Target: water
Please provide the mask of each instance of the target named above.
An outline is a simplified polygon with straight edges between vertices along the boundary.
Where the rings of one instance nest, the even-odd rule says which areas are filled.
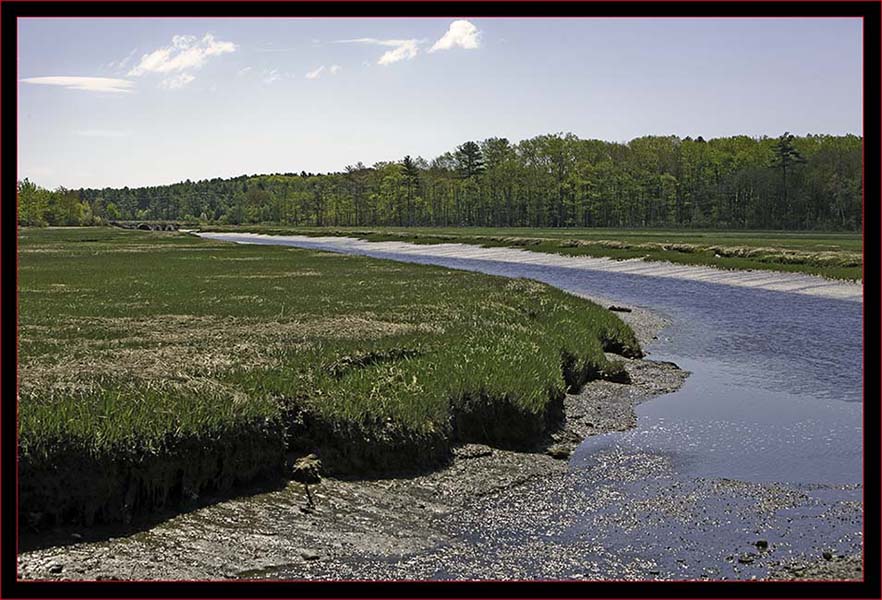
[[[816,551],[831,539],[852,552],[860,548],[860,518],[815,518],[820,514],[832,514],[842,502],[860,503],[862,491],[862,306],[858,301],[705,282],[542,264],[525,264],[482,259],[480,252],[470,252],[471,258],[434,254],[426,247],[410,247],[404,252],[389,251],[387,246],[295,238],[272,240],[263,237],[259,243],[276,243],[436,265],[498,275],[536,279],[574,293],[603,297],[661,312],[673,321],[647,349],[654,360],[668,360],[693,373],[680,390],[637,406],[638,426],[630,431],[589,437],[575,452],[570,461],[573,473],[570,488],[604,483],[598,476],[605,464],[637,456],[662,458],[669,471],[662,481],[649,477],[637,482],[612,484],[617,493],[633,498],[700,491],[703,501],[702,514],[713,514],[715,501],[729,514],[757,501],[763,484],[785,484],[808,499],[763,521],[762,527],[772,532],[791,531],[804,519],[811,519],[811,534],[791,535],[788,543],[793,551]],[[560,532],[560,539],[577,542],[587,535],[602,536],[606,548],[639,545],[646,556],[666,555],[655,537],[662,529],[644,528],[642,547],[635,536],[589,524],[590,520]],[[721,526],[717,516],[709,527],[719,552],[744,543],[745,532],[760,530],[749,510],[737,525]],[[688,521],[677,526],[667,522],[658,525],[669,535],[708,537]],[[752,486],[745,490],[708,491],[709,482],[735,480]],[[212,238],[251,242],[252,237],[211,233]],[[514,538],[525,536],[523,523],[509,529]],[[610,514],[600,509],[590,514],[599,519]],[[695,543],[689,546],[707,553],[706,544]],[[560,513],[555,518],[566,521],[574,516]],[[473,536],[491,535],[478,529]],[[682,570],[684,562],[669,567]]]

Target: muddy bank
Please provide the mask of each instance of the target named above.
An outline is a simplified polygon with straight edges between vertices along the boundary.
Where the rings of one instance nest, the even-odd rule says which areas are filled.
[[[863,578],[863,563],[861,555],[838,555],[828,552],[820,558],[810,562],[798,561],[783,565],[776,569],[772,576],[776,579],[787,580],[859,580]]]
[[[459,243],[415,244],[404,242],[371,242],[349,237],[286,235],[269,235],[246,233],[224,233],[200,232],[195,235],[208,239],[260,244],[288,244],[302,247],[360,253],[386,253],[402,255],[410,254],[437,258],[452,257],[464,259],[547,266],[648,276],[685,281],[702,281],[732,286],[792,293],[858,302],[862,301],[863,288],[861,283],[825,279],[819,276],[773,271],[738,271],[638,259],[617,260],[608,258],[541,253],[506,247],[483,247]]]
[[[600,380],[589,382],[580,394],[563,397],[564,422],[543,445],[544,452],[518,452],[477,444],[455,446],[449,467],[418,476],[365,481],[327,478],[312,490],[318,504],[315,512],[304,512],[305,496],[301,485],[291,481],[281,490],[225,501],[183,514],[141,532],[106,531],[110,539],[82,543],[84,531],[68,527],[43,535],[44,543],[66,544],[23,553],[19,557],[19,575],[24,578],[49,579],[207,579],[270,576],[311,578],[310,570],[320,563],[325,577],[349,571],[367,557],[384,561],[408,553],[419,553],[454,544],[459,537],[447,526],[454,516],[470,511],[478,499],[516,494],[530,481],[559,479],[568,471],[565,459],[586,435],[632,428],[636,422],[633,406],[644,399],[675,390],[687,376],[673,364],[624,358],[631,385]],[[640,309],[621,315],[645,344],[667,323],[663,318]]]
[[[544,453],[512,452],[474,443],[454,448],[452,464],[442,470],[417,476],[363,481],[328,478],[312,489],[318,505],[313,513],[302,511],[307,499],[301,485],[291,482],[281,490],[222,502],[175,517],[139,533],[116,533],[111,540],[82,542],[82,530],[57,531],[58,540],[68,544],[19,555],[19,576],[31,579],[501,579],[636,580],[788,578],[804,572],[820,578],[841,578],[855,564],[836,571],[841,556],[860,557],[860,541],[836,535],[836,523],[860,521],[862,506],[853,499],[860,486],[816,486],[810,490],[781,484],[703,478],[687,480],[677,477],[673,457],[662,454],[623,452],[605,454],[589,467],[579,467],[578,452],[570,462],[563,460],[582,437],[628,430],[636,425],[635,407],[647,399],[678,389],[687,375],[670,363],[648,360],[624,360],[631,385],[594,380],[579,394],[564,397],[565,422]],[[645,346],[667,321],[638,308],[622,315]],[[833,504],[820,501],[818,495],[843,497]],[[799,568],[820,563],[821,571]]]

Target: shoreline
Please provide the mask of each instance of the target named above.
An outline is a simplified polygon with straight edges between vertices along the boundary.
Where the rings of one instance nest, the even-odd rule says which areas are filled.
[[[50,545],[18,556],[19,576],[28,579],[222,579],[272,576],[275,571],[290,569],[301,563],[308,568],[357,563],[359,556],[393,556],[442,542],[444,516],[466,510],[475,500],[514,490],[533,480],[564,476],[568,468],[566,458],[586,436],[626,430],[636,425],[635,406],[647,399],[676,390],[688,375],[673,364],[614,356],[624,361],[632,381],[629,385],[600,380],[590,381],[580,393],[564,398],[565,422],[551,436],[545,453],[504,450],[480,444],[455,446],[451,463],[440,469],[416,476],[368,479],[326,478],[312,489],[318,504],[313,514],[300,511],[306,498],[301,485],[290,480],[279,490],[225,500],[174,517],[147,529],[93,542],[75,542],[82,535],[68,527],[54,533],[58,542],[68,545]],[[668,319],[645,309],[632,306],[632,312],[619,315],[633,329],[642,347],[669,323]],[[231,514],[248,515],[250,534],[230,527]],[[256,555],[243,549],[256,538],[274,543]],[[168,561],[183,555],[170,550],[189,547],[187,565]],[[253,556],[236,565],[232,557]],[[292,565],[290,556],[301,557]]]
[[[604,356],[603,349],[633,357],[641,354],[635,336],[615,314],[546,285],[429,267],[402,267],[369,258],[202,241],[196,237],[98,231],[63,237],[40,235],[28,240],[33,256],[43,250],[68,252],[73,241],[94,243],[128,273],[127,251],[149,251],[144,280],[137,284],[150,301],[168,304],[150,318],[131,318],[130,307],[111,293],[113,282],[98,276],[102,263],[93,259],[81,272],[107,286],[100,311],[126,317],[96,316],[94,306],[74,317],[54,290],[80,290],[77,277],[35,279],[54,295],[35,296],[34,306],[53,306],[46,314],[64,314],[60,321],[31,326],[29,344],[71,328],[92,360],[76,362],[63,353],[36,354],[21,370],[27,386],[20,467],[21,526],[37,535],[59,525],[141,522],[148,514],[197,508],[210,498],[225,499],[268,476],[277,478],[268,485],[282,485],[297,454],[319,453],[325,474],[380,477],[442,467],[449,459],[452,444],[473,442],[529,451],[541,444],[563,415],[564,391],[578,389],[588,380],[622,378],[620,363]],[[162,250],[185,249],[207,253],[174,255],[186,262],[172,279],[162,274]],[[243,276],[232,281],[223,260],[268,260],[252,284],[249,265],[236,266]],[[334,292],[340,296],[354,276],[364,293],[361,299],[342,304],[326,302]],[[44,395],[92,382],[99,375],[106,377],[80,397],[64,392],[57,403],[40,402]],[[181,287],[189,292],[193,314],[178,315]],[[215,309],[229,294],[254,304]],[[122,373],[158,386],[133,386],[115,379]],[[58,262],[58,258],[31,256],[28,268]],[[286,271],[292,251],[307,268]],[[387,287],[405,283],[409,291],[389,298]],[[50,427],[57,422],[65,435],[60,438]],[[119,337],[134,325],[135,337]],[[28,294],[43,293],[35,284]],[[436,289],[447,291],[439,301]],[[286,308],[294,315],[280,318]]]
[[[607,257],[578,256],[540,252],[510,247],[486,247],[463,243],[416,244],[396,241],[367,241],[359,237],[304,235],[275,235],[251,233],[199,231],[190,233],[204,239],[261,244],[261,240],[288,240],[300,243],[295,247],[330,250],[322,245],[332,243],[344,247],[346,252],[359,254],[364,250],[404,254],[418,254],[428,257],[479,260],[613,272],[622,274],[709,283],[777,292],[802,294],[846,301],[863,302],[863,283],[831,279],[816,275],[767,270],[731,270],[705,266],[677,264],[671,262],[633,258],[620,260]]]
[[[636,425],[636,405],[679,388],[689,374],[672,364],[644,359],[623,359],[632,382],[626,385],[597,379],[564,400],[566,421],[544,453],[503,450],[479,444],[457,446],[447,467],[417,476],[368,479],[326,478],[311,490],[317,504],[314,512],[302,512],[306,499],[302,485],[289,481],[282,489],[221,501],[136,532],[119,532],[105,540],[89,542],[76,541],[77,532],[65,531],[67,545],[43,548],[18,556],[19,577],[34,580],[233,580],[240,579],[297,580],[495,579],[652,580],[678,579],[677,574],[646,560],[621,557],[615,548],[589,546],[590,558],[582,558],[585,575],[556,576],[579,558],[532,544],[524,544],[522,552],[505,557],[514,564],[484,558],[468,532],[484,523],[500,521],[503,527],[518,527],[511,514],[525,512],[528,519],[538,507],[546,507],[574,472],[565,458],[580,441],[594,435],[628,430]],[[810,580],[860,579],[861,555],[823,557],[777,555],[774,543],[768,552],[720,555],[715,560],[734,567],[737,579]],[[715,499],[745,496],[755,512],[799,506],[802,496],[786,486],[721,480],[698,483],[699,497]],[[620,313],[644,346],[671,322],[658,313],[631,306],[632,313]],[[654,506],[651,511],[674,512],[667,518],[692,520],[704,515],[682,515],[670,494],[678,494],[677,483],[654,495],[620,498],[618,502]],[[658,472],[651,456],[636,461],[621,461],[600,469],[620,480],[633,480],[634,474]],[[591,503],[603,505],[613,501],[604,484],[587,487]],[[527,564],[534,564],[536,555],[543,556],[541,572],[515,566],[527,556]],[[610,573],[590,563],[601,558],[616,565]],[[711,567],[704,580],[727,579],[713,576]]]

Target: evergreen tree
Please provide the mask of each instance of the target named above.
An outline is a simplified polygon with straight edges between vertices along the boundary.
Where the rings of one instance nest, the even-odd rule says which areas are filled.
[[[476,143],[472,141],[467,141],[456,149],[455,158],[457,171],[462,179],[469,179],[484,172],[484,164],[482,152],[480,146]]]
[[[773,156],[771,164],[772,168],[779,169],[781,173],[781,191],[782,197],[781,206],[784,211],[782,219],[788,223],[792,221],[791,207],[787,192],[787,170],[795,165],[807,162],[803,157],[796,149],[793,144],[794,136],[786,131],[777,141],[773,149]]]

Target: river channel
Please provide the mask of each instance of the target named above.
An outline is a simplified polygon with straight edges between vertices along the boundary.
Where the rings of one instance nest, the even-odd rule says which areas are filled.
[[[682,389],[637,405],[637,426],[630,430],[588,437],[571,457],[567,476],[546,493],[551,507],[539,519],[516,501],[487,508],[500,518],[464,519],[458,526],[476,551],[472,559],[453,568],[429,557],[416,557],[426,576],[437,578],[476,576],[503,560],[510,575],[557,578],[607,576],[624,557],[684,577],[747,578],[774,553],[774,565],[795,557],[860,554],[862,543],[862,304],[858,286],[799,275],[752,274],[728,284],[713,276],[689,277],[652,275],[652,269],[595,268],[598,259],[546,258],[529,263],[517,260],[526,251],[495,248],[486,252],[472,246],[371,243],[348,239],[204,233],[207,238],[245,243],[278,244],[427,264],[542,281],[570,292],[642,307],[665,315],[672,322],[647,349],[651,359],[673,362],[691,373]],[[544,573],[535,556],[561,549],[573,560],[556,560],[553,572]],[[389,567],[364,564],[357,569],[389,575]],[[603,490],[604,502],[580,501]],[[593,572],[575,548],[592,557]]]

